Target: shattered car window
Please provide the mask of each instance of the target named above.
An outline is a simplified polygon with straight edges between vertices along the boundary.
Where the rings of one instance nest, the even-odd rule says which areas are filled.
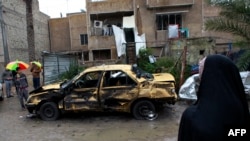
[[[105,87],[114,86],[129,85],[134,85],[137,83],[132,79],[125,73],[122,71],[118,70],[116,71],[106,71],[105,73],[103,85]]]
[[[138,77],[144,77],[142,78],[153,80],[154,78],[155,77],[151,74],[145,71],[139,67],[135,64],[132,66],[132,70],[137,76]]]
[[[96,71],[98,72],[91,72],[87,73],[79,78],[75,83],[77,87],[82,88],[84,88],[97,87],[97,85],[99,81],[101,75],[101,71]]]

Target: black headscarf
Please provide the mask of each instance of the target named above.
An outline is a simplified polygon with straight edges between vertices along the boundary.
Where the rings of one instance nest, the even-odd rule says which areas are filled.
[[[239,127],[249,127],[250,119],[249,111],[243,84],[238,69],[230,59],[224,56],[220,55],[211,55],[206,58],[200,84],[199,89],[197,93],[197,102],[185,110],[182,116],[180,125],[179,130],[178,141],[220,141],[225,140],[226,132],[228,128]]]

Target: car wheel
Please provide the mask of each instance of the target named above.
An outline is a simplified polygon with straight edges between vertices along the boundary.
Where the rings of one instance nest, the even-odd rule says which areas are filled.
[[[33,108],[27,108],[27,109],[29,113],[33,113],[34,109],[33,111]]]
[[[133,107],[132,112],[134,117],[139,120],[145,119],[148,120],[154,120],[158,117],[158,113],[157,115],[156,110],[154,104],[152,102],[145,100],[141,100],[143,101],[138,101]]]
[[[39,111],[39,116],[40,114],[41,119],[48,121],[55,120],[59,118],[59,114],[60,114],[59,110],[57,106],[54,102],[47,102],[43,104],[42,104]]]

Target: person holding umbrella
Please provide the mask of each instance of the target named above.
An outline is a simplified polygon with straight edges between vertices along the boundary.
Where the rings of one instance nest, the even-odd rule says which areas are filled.
[[[6,77],[1,79],[5,82],[6,80],[6,84],[4,85],[6,85],[7,97],[13,97],[13,95],[10,95],[12,86],[13,84],[13,80],[15,73],[16,69],[18,68],[23,70],[28,68],[29,66],[28,64],[22,61],[17,60],[9,62],[6,66],[6,70],[5,73],[2,74],[5,75],[5,76]],[[11,80],[11,82],[10,82],[7,80]],[[8,92],[9,90],[10,88],[10,92]]]
[[[33,80],[33,85],[34,89],[36,89],[40,87],[40,79],[41,67],[41,63],[37,61],[32,61],[31,64],[32,65],[30,70],[32,74]]]

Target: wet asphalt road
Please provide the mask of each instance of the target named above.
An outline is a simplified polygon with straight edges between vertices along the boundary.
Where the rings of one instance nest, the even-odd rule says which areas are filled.
[[[188,105],[184,102],[178,102],[174,105],[166,106],[160,113],[158,119],[153,121],[135,120],[130,114],[120,113],[86,113],[76,114],[70,113],[64,114],[61,118],[56,121],[42,121],[39,117],[27,118],[26,116],[29,112],[21,110],[17,96],[10,98],[5,98],[4,101],[0,101],[0,140],[3,141],[176,141],[177,139],[179,123],[181,114]]]

